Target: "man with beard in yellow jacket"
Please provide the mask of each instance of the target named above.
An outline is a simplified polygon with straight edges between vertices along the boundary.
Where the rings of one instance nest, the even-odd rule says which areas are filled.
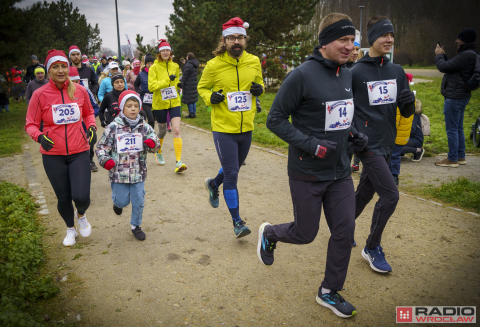
[[[172,61],[172,50],[170,45],[166,40],[160,39],[158,47],[158,55],[148,72],[148,87],[149,91],[153,92],[152,111],[159,125],[159,131],[158,136],[163,147],[163,141],[167,131],[167,115],[169,112],[170,116],[174,140],[174,148],[176,159],[176,164],[175,173],[181,173],[188,168],[181,160],[182,148],[182,139],[180,135],[181,109],[181,102],[178,90],[182,88],[182,84],[179,80],[179,66]],[[165,164],[161,147],[155,155],[155,159],[160,166]]]
[[[252,138],[253,123],[256,111],[256,103],[255,98],[263,94],[264,90],[261,67],[259,58],[246,52],[247,40],[246,29],[249,23],[244,23],[238,16],[222,25],[223,29],[222,35],[217,49],[213,52],[216,57],[207,63],[198,86],[198,92],[208,106],[212,106],[211,117],[211,122],[214,142],[222,167],[215,178],[207,178],[204,183],[209,195],[210,206],[217,208],[219,204],[219,187],[223,182],[223,194],[233,221],[235,237],[240,238],[252,233],[246,225],[239,215],[239,199],[237,187],[238,172],[248,154]]]

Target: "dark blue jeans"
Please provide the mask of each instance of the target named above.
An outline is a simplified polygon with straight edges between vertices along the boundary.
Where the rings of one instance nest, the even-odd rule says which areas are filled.
[[[400,174],[401,158],[402,151],[404,146],[395,144],[392,153],[389,167],[392,174],[397,176]]]
[[[196,103],[190,103],[192,104],[187,104],[188,110],[190,114],[196,114]]]
[[[448,159],[451,161],[456,162],[460,159],[465,159],[465,138],[463,126],[465,108],[469,102],[470,98],[462,99],[457,99],[445,98],[444,105],[444,110],[445,122],[449,148]]]

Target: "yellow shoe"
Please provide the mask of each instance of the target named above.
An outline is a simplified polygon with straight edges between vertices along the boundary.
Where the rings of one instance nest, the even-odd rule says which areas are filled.
[[[182,161],[178,161],[176,164],[175,172],[177,173],[181,173],[187,169],[187,167]]]

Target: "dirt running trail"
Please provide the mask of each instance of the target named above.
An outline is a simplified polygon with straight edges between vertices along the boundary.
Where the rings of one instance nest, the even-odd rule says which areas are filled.
[[[48,228],[46,242],[50,245],[49,264],[61,267],[56,276],[66,276],[75,287],[61,293],[62,309],[81,326],[318,326],[322,323],[350,326],[395,326],[395,306],[444,305],[480,305],[480,255],[479,249],[480,219],[464,212],[459,212],[403,195],[385,231],[382,244],[393,272],[386,275],[375,273],[361,256],[361,251],[369,230],[374,200],[357,220],[355,239],[359,245],[353,249],[345,289],[341,294],[357,308],[357,315],[345,321],[315,302],[315,297],[324,273],[329,230],[322,216],[318,237],[311,244],[300,246],[279,243],[275,252],[275,264],[269,268],[261,264],[256,255],[257,231],[261,223],[267,221],[273,224],[293,221],[292,207],[287,174],[287,159],[253,148],[239,174],[240,214],[252,231],[251,235],[238,240],[234,237],[231,219],[222,196],[218,209],[210,207],[203,184],[206,177],[213,177],[220,168],[211,135],[182,126],[183,160],[189,168],[182,176],[174,173],[175,160],[171,132],[164,141],[165,166],[158,166],[151,154],[148,158],[148,176],[146,182],[146,200],[142,226],[148,237],[143,243],[134,239],[129,226],[131,206],[124,209],[123,215],[117,217],[112,210],[111,190],[107,171],[102,168],[92,175],[91,202],[87,217],[94,228],[89,238],[77,237],[77,247],[67,248],[62,245],[66,228],[56,209],[56,198],[45,174],[37,144],[32,141],[27,142],[50,213],[40,219]]]

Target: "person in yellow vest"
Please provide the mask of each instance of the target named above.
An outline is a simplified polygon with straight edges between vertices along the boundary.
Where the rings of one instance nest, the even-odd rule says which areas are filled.
[[[176,158],[176,164],[175,173],[181,173],[188,168],[181,160],[182,150],[182,139],[180,135],[181,109],[181,102],[179,92],[183,85],[179,80],[179,65],[172,61],[172,49],[169,43],[165,40],[161,39],[159,41],[157,58],[149,70],[148,75],[148,87],[149,91],[153,92],[152,111],[159,126],[159,131],[158,136],[162,147],[167,130],[167,115],[170,115],[173,134],[174,149]],[[160,165],[165,165],[161,147],[155,155],[156,162]]]

